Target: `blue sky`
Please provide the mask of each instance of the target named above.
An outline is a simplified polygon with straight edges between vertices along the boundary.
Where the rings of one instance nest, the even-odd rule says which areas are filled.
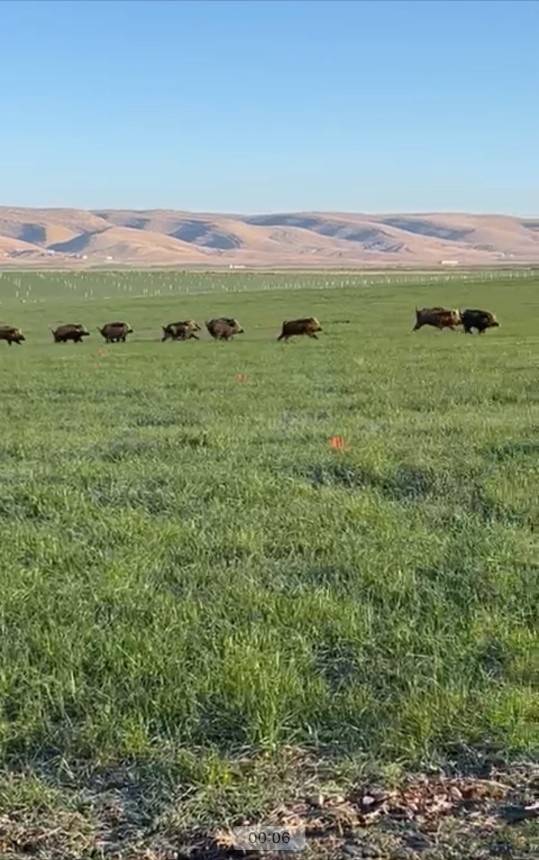
[[[246,213],[316,209],[369,212],[455,211],[492,212],[539,216],[539,2],[472,0],[345,2],[266,0],[176,2],[172,0],[72,0],[31,2],[3,0],[0,4],[0,202],[6,205],[182,209]]]

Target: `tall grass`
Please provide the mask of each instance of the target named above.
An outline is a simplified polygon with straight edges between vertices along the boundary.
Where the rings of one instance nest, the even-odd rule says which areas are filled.
[[[276,750],[295,744],[386,763],[443,760],[462,748],[489,748],[515,756],[538,743],[532,716],[534,650],[537,628],[539,410],[537,378],[537,280],[455,280],[418,285],[381,283],[332,289],[273,290],[129,298],[129,289],[108,296],[94,279],[96,297],[58,288],[67,275],[45,276],[41,292],[36,276],[15,275],[45,301],[23,303],[0,283],[1,317],[22,327],[28,339],[21,347],[0,347],[0,455],[2,466],[0,608],[0,747],[7,761],[28,761],[38,754],[97,760],[158,759],[165,750],[216,750],[225,757],[242,747]],[[411,334],[415,303],[492,308],[501,319],[501,329],[477,336],[425,330]],[[176,318],[206,319],[222,313],[238,317],[247,332],[231,343],[159,343],[160,325]],[[282,319],[313,313],[325,329],[318,341],[274,342]],[[83,345],[55,345],[47,329],[59,321],[83,322],[93,334]],[[95,327],[113,317],[126,318],[136,330],[126,344],[105,347]],[[135,277],[149,291],[167,278],[161,274]],[[331,447],[333,436],[343,437],[344,448]]]

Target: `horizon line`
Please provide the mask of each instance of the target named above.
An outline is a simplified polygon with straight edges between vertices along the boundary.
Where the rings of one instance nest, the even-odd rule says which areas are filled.
[[[140,213],[173,212],[202,216],[207,215],[215,215],[232,218],[261,217],[269,215],[318,215],[335,216],[358,215],[368,217],[417,216],[433,216],[454,215],[483,217],[514,218],[528,220],[539,218],[539,214],[533,215],[523,215],[515,213],[499,211],[483,211],[442,209],[438,210],[394,210],[376,211],[333,209],[278,209],[258,210],[254,212],[247,212],[223,210],[201,210],[159,206],[140,208],[129,206],[87,206],[65,205],[61,206],[5,204],[1,202],[0,209],[24,210],[63,211],[82,211],[94,213],[101,212],[117,212],[128,211]]]

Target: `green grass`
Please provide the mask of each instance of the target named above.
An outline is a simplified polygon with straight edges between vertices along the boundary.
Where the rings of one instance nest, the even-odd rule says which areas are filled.
[[[0,454],[3,478],[0,499],[0,749],[7,769],[55,760],[113,767],[129,762],[159,774],[167,761],[201,791],[234,783],[234,761],[241,750],[278,757],[290,745],[329,756],[336,769],[353,760],[359,766],[413,768],[490,750],[512,760],[537,750],[534,679],[537,651],[539,478],[538,277],[397,282],[348,276],[342,289],[337,276],[229,275],[156,274],[108,275],[68,275],[4,274],[0,279],[0,321],[20,325],[28,340],[21,347],[0,345]],[[482,306],[497,312],[502,327],[479,337],[425,329],[412,334],[414,305]],[[205,319],[222,314],[237,316],[247,332],[229,344],[213,343],[204,332],[200,343],[159,343],[161,324],[179,318]],[[283,318],[317,315],[324,329],[318,341],[274,342]],[[83,322],[92,333],[83,345],[54,345],[48,329],[61,322]],[[126,344],[105,346],[95,327],[113,318],[127,319],[136,331]],[[250,782],[248,798],[239,783],[241,802],[248,807],[257,793]],[[335,435],[345,438],[344,451],[329,446]],[[131,280],[142,295],[133,299],[124,287]],[[241,294],[223,290],[225,284],[241,283]],[[157,295],[157,285],[171,284],[170,295]]]

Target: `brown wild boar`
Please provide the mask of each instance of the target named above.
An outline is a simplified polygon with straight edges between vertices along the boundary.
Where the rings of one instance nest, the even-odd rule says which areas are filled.
[[[2,325],[0,328],[0,340],[5,340],[10,347],[14,343],[20,345],[24,340],[25,342],[25,337],[20,329],[16,327],[7,325]]]
[[[199,339],[195,332],[200,331],[201,329],[200,325],[193,320],[185,320],[167,324],[168,325],[162,326],[163,335],[162,342],[163,342],[169,339],[174,340],[178,340]]]
[[[238,321],[232,318],[218,318],[206,322],[205,325],[210,335],[216,340],[228,341],[236,334],[244,333],[244,330],[241,326]]]
[[[98,326],[98,330],[102,335],[107,343],[122,342],[126,342],[126,336],[134,331],[128,323],[115,321],[107,324],[100,328]]]
[[[294,320],[284,321],[282,325],[282,329],[281,333],[277,339],[278,341],[283,340],[286,342],[291,337],[297,335],[306,335],[311,338],[317,339],[316,332],[323,332],[319,322],[315,317],[310,318],[306,318]]]
[[[55,343],[67,343],[70,339],[74,343],[81,343],[84,337],[86,337],[90,334],[82,324],[65,324],[59,326],[54,330],[52,332]]]
[[[476,309],[464,309],[460,314],[465,333],[471,333],[474,327],[479,334],[483,333],[489,328],[499,327],[499,323],[492,312]]]
[[[457,309],[448,309],[441,307],[435,307],[431,308],[415,309],[416,317],[416,322],[413,331],[419,330],[422,326],[427,325],[437,328],[442,331],[445,327],[455,331],[457,326],[461,324],[460,313]]]

